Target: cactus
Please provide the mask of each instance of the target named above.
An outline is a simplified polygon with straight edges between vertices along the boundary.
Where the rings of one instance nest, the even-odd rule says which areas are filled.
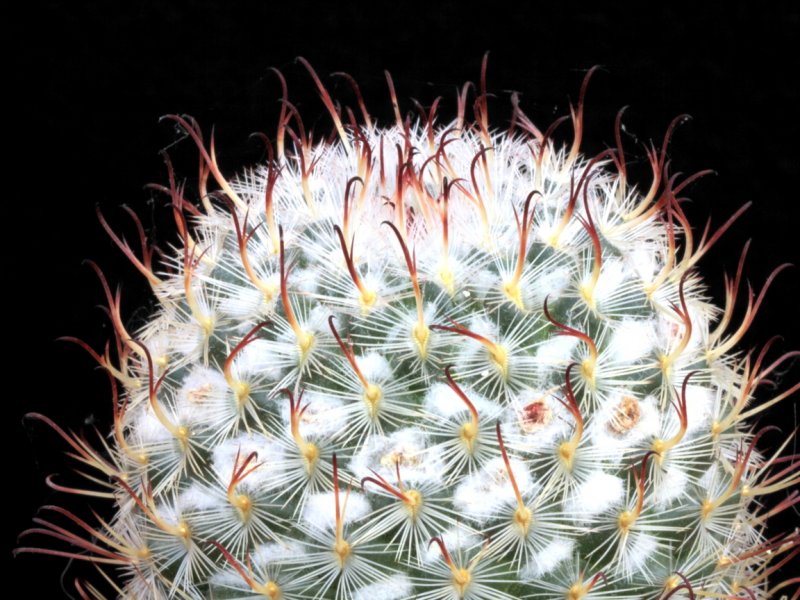
[[[553,142],[554,127],[538,129],[514,102],[514,120],[506,132],[490,127],[484,63],[474,102],[474,121],[467,122],[468,85],[457,96],[457,119],[437,126],[435,104],[417,120],[403,119],[389,78],[396,124],[374,124],[352,79],[358,109],[340,111],[309,64],[303,61],[333,119],[335,134],[316,141],[289,100],[285,79],[279,123],[265,162],[226,179],[198,124],[187,116],[166,116],[197,145],[201,158],[199,203],[189,202],[168,161],[168,183],[161,187],[173,209],[179,242],[158,262],[134,213],[142,248],[135,250],[100,217],[101,224],[150,284],[160,307],[144,326],[131,331],[122,316],[121,301],[97,266],[115,336],[109,352],[82,345],[108,374],[113,401],[114,431],[93,444],[36,413],[70,446],[88,485],[60,490],[109,498],[115,505],[114,519],[90,521],[52,506],[26,534],[18,552],[48,553],[94,562],[124,598],[455,600],[639,598],[768,598],[797,581],[772,582],[771,573],[796,553],[797,534],[765,535],[766,520],[796,503],[797,491],[768,507],[764,497],[791,490],[799,481],[797,456],[784,453],[792,439],[753,426],[754,417],[798,391],[798,384],[761,398],[762,384],[796,352],[775,356],[772,342],[745,354],[738,348],[780,266],[757,293],[740,293],[746,246],[720,309],[710,302],[695,264],[744,210],[697,238],[681,206],[681,192],[701,174],[683,178],[669,172],[666,151],[675,120],[660,147],[646,148],[652,179],[639,187],[628,180],[619,113],[614,146],[590,158],[581,153],[584,102],[590,71],[569,117],[575,135],[565,148]],[[102,598],[99,588],[77,580],[82,598]],[[745,305],[743,322],[734,323],[735,308]],[[759,449],[771,436],[774,450]]]

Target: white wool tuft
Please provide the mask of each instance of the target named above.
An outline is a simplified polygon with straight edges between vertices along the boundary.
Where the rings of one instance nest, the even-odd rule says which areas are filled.
[[[676,500],[684,495],[689,479],[685,471],[679,468],[676,464],[670,462],[662,472],[661,476],[653,492],[655,500],[657,506],[662,509],[666,508]]]
[[[568,268],[563,266],[542,270],[530,286],[529,294],[531,302],[535,305],[539,305],[543,304],[545,299],[549,298],[551,302],[561,297],[564,292],[572,282],[572,271]]]
[[[615,362],[633,362],[641,359],[652,353],[657,340],[655,332],[655,320],[624,319],[615,327],[609,346]]]
[[[312,332],[319,333],[326,335],[330,334],[329,322],[330,310],[326,306],[315,305],[309,313],[305,324],[306,328]]]
[[[444,470],[440,455],[430,453],[427,447],[427,436],[419,429],[406,427],[387,436],[378,435],[370,437],[350,462],[349,467],[357,479],[372,476],[374,471],[391,483],[397,478],[396,463],[400,463],[400,473],[404,483],[412,486],[430,482],[441,483]]]
[[[387,360],[380,354],[376,352],[371,352],[357,358],[357,363],[366,380],[372,383],[379,383],[387,381],[392,378],[392,370]]]
[[[274,358],[274,347],[272,343],[264,339],[256,339],[251,342],[242,349],[237,355],[235,359],[235,368],[239,377],[244,378],[255,376],[261,378],[265,378],[269,380],[274,380],[278,378],[280,370]]]
[[[227,383],[222,373],[218,370],[206,367],[198,366],[189,373],[183,380],[178,396],[178,402],[183,403],[194,404],[201,403],[207,397],[216,393],[224,393],[227,389]]]
[[[194,483],[183,491],[178,498],[178,505],[181,513],[207,509],[224,505],[224,498],[213,493],[213,491],[198,483]]]
[[[470,410],[464,402],[449,385],[442,383],[436,383],[431,386],[425,398],[424,406],[427,411],[446,418],[451,418],[457,415],[466,416]],[[482,397],[467,387],[459,384],[463,391],[474,405],[480,415],[487,416],[497,414],[500,409],[496,404]]]
[[[632,250],[628,256],[628,260],[640,279],[646,284],[651,283],[661,267],[657,256],[651,247],[643,248],[639,247]]]
[[[141,405],[135,414],[135,418],[132,419],[131,430],[135,438],[143,444],[151,444],[174,439],[172,435],[155,415],[149,405]]]
[[[521,574],[523,579],[531,579],[540,577],[555,570],[564,560],[570,559],[573,553],[575,544],[574,540],[568,539],[554,539],[532,557],[531,561]]]
[[[386,579],[366,586],[357,590],[354,596],[353,600],[399,600],[412,597],[413,589],[410,579],[406,576],[401,574],[396,574]]]
[[[489,319],[483,316],[473,316],[466,327],[473,332],[488,338],[489,339],[497,339],[498,335],[498,328],[496,324]],[[478,347],[471,344],[464,344],[464,347]]]
[[[536,353],[536,363],[542,373],[550,373],[553,368],[565,367],[572,361],[574,349],[578,346],[579,340],[571,336],[561,336],[555,335],[550,338],[538,346]]]
[[[318,275],[313,269],[297,269],[291,272],[292,287],[305,294],[314,294],[317,289],[317,283]]]
[[[226,570],[217,573],[212,576],[211,581],[214,584],[227,587],[232,587],[234,588],[242,586],[244,582],[240,573],[232,569]],[[135,598],[140,596],[131,596]]]
[[[277,440],[268,438],[259,434],[245,434],[229,439],[215,447],[212,455],[213,463],[213,468],[222,482],[227,482],[231,479],[238,454],[240,467],[250,454],[255,452],[256,456],[248,465],[248,471],[255,465],[260,465],[253,470],[239,483],[239,487],[252,490],[264,485],[270,480],[280,476],[283,470],[282,465],[285,459],[285,449]]]
[[[303,519],[308,525],[320,531],[333,530],[336,524],[335,515],[335,500],[334,491],[310,495],[304,508]],[[343,523],[347,524],[359,520],[371,511],[369,503],[364,495],[358,492],[350,492],[349,496],[343,488],[339,493],[340,505],[344,511]]]
[[[624,487],[622,479],[599,470],[591,473],[585,481],[579,485],[572,496],[568,499],[566,512],[571,515],[576,522],[584,521],[591,517],[607,510],[613,506],[622,502],[624,494]]]
[[[483,468],[469,475],[457,487],[454,493],[453,502],[456,509],[465,516],[481,523],[498,514],[504,507],[517,501],[503,458],[498,457],[489,461]],[[534,484],[527,467],[524,463],[515,459],[510,459],[511,468],[523,498],[531,494]]]
[[[451,555],[453,555],[460,551],[479,546],[482,542],[481,538],[475,533],[463,526],[457,526],[457,527],[446,531],[437,536],[443,541],[446,548]],[[437,543],[431,543],[422,557],[423,563],[428,564],[442,560],[442,554]]]
[[[208,424],[213,425],[218,418],[220,406],[228,404],[231,399],[229,397],[230,389],[222,373],[218,370],[206,367],[198,366],[184,379],[176,398],[176,407],[182,423],[187,424],[191,422]]]
[[[332,395],[314,391],[306,391],[302,398],[302,406],[308,406],[300,420],[300,431],[305,438],[318,439],[332,436],[340,432],[346,425],[347,413],[343,409],[343,404],[342,400]],[[280,410],[287,432],[290,424],[290,409],[288,401],[283,400]]]
[[[259,546],[252,554],[253,562],[262,568],[271,563],[286,561],[296,560],[304,557],[307,553],[302,544],[294,540],[285,540],[280,543],[272,543]]]

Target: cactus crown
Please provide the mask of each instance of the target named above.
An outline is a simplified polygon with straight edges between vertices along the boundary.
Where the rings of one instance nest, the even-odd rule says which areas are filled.
[[[402,116],[389,78],[396,123],[382,128],[373,122],[353,81],[358,110],[339,110],[308,63],[304,61],[335,124],[335,135],[319,141],[306,128],[285,91],[277,130],[264,163],[226,180],[197,123],[188,117],[168,116],[201,151],[200,205],[188,202],[170,167],[165,193],[172,205],[180,243],[157,265],[138,222],[143,249],[137,253],[101,218],[101,223],[149,282],[160,305],[154,317],[138,331],[126,330],[120,304],[99,269],[116,338],[112,352],[86,348],[110,375],[115,427],[102,452],[41,416],[67,440],[96,491],[117,505],[112,522],[89,523],[58,507],[34,531],[72,546],[54,551],[33,543],[19,551],[59,553],[90,561],[119,575],[118,594],[129,598],[498,600],[524,598],[691,598],[700,587],[709,598],[766,597],[782,588],[767,577],[793,551],[797,535],[765,537],[765,519],[792,504],[796,495],[767,510],[761,497],[796,485],[797,459],[756,450],[764,430],[751,432],[752,417],[791,394],[798,386],[754,404],[754,392],[791,354],[767,359],[772,344],[745,355],[733,352],[762,303],[767,286],[747,296],[744,322],[733,324],[746,248],[721,309],[710,304],[694,265],[740,213],[697,239],[681,207],[681,193],[697,176],[680,179],[669,172],[665,153],[674,121],[660,148],[647,149],[653,180],[641,188],[628,182],[618,116],[616,146],[590,158],[580,154],[587,75],[572,113],[546,130],[538,129],[517,106],[508,132],[489,127],[485,63],[474,99],[468,85],[457,95],[458,117],[446,126],[435,123],[437,102],[416,121]],[[565,119],[573,123],[573,144],[559,148],[552,130]],[[94,586],[78,582],[83,598],[101,598]],[[466,121],[468,101],[474,102],[474,122]]]

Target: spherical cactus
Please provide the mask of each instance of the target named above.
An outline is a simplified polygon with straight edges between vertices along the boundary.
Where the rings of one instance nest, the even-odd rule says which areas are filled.
[[[202,159],[198,203],[188,200],[171,167],[164,191],[174,213],[178,242],[157,261],[137,220],[143,247],[135,250],[100,217],[102,226],[150,283],[160,307],[144,326],[132,330],[121,314],[120,300],[100,270],[114,335],[109,351],[84,347],[109,375],[115,424],[110,437],[91,444],[40,415],[70,446],[89,485],[61,490],[108,498],[116,505],[114,519],[91,521],[52,506],[26,534],[19,552],[51,553],[96,563],[124,598],[500,600],[530,598],[767,598],[789,588],[769,575],[796,550],[797,534],[765,534],[766,520],[795,503],[797,491],[774,506],[764,496],[789,490],[799,481],[797,456],[784,456],[790,440],[753,425],[755,416],[798,391],[798,385],[763,396],[759,389],[793,354],[775,355],[771,342],[747,354],[737,349],[780,266],[758,292],[740,293],[746,248],[727,286],[725,307],[711,305],[695,264],[738,215],[697,237],[682,208],[683,191],[697,176],[672,175],[665,154],[674,122],[660,146],[645,149],[653,179],[639,186],[628,180],[619,113],[614,146],[592,157],[580,153],[587,74],[572,113],[543,130],[515,104],[509,129],[493,129],[488,112],[484,62],[480,85],[459,91],[455,121],[437,125],[437,101],[416,120],[402,116],[389,78],[396,123],[384,127],[373,122],[352,79],[357,110],[338,108],[309,64],[303,60],[334,123],[328,139],[312,136],[285,90],[275,138],[264,138],[268,160],[233,177],[223,174],[199,125],[188,116],[165,117],[197,145]],[[555,127],[571,121],[574,140],[564,148],[552,141]],[[101,597],[91,584],[77,583],[83,598]],[[773,436],[773,450],[760,451],[766,436]],[[743,305],[746,316],[737,324],[733,313]]]

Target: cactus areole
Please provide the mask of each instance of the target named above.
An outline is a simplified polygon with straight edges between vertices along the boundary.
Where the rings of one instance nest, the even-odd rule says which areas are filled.
[[[200,151],[199,197],[190,199],[167,158],[167,178],[158,189],[172,208],[177,236],[167,251],[155,255],[134,212],[135,245],[100,217],[101,224],[150,284],[159,306],[143,327],[132,329],[123,314],[122,300],[97,266],[114,332],[107,350],[82,345],[109,376],[114,430],[93,441],[65,430],[41,414],[30,415],[55,429],[79,463],[84,482],[54,488],[114,503],[114,518],[84,517],[51,505],[22,537],[17,553],[44,553],[93,562],[121,598],[398,600],[629,599],[773,597],[796,583],[775,581],[771,574],[796,553],[797,534],[764,533],[767,520],[795,503],[799,464],[784,433],[753,426],[761,412],[797,392],[798,385],[766,389],[771,375],[797,353],[782,354],[771,341],[746,353],[738,347],[780,269],[748,292],[742,280],[747,247],[726,285],[724,306],[712,305],[696,268],[699,260],[745,209],[698,235],[682,208],[686,188],[699,176],[672,174],[666,153],[676,118],[659,144],[644,147],[647,181],[629,181],[619,112],[613,144],[593,157],[581,152],[588,72],[570,114],[543,128],[531,122],[512,95],[513,118],[500,129],[489,119],[485,58],[478,85],[458,89],[451,122],[439,121],[439,101],[406,116],[386,75],[396,122],[379,125],[370,115],[351,77],[353,108],[336,104],[311,66],[301,58],[333,122],[329,136],[310,131],[290,100],[283,75],[274,71],[283,91],[277,129],[264,139],[265,160],[232,176],[218,166],[213,140],[191,116],[165,116]],[[76,581],[81,598],[102,598],[96,583]],[[573,133],[564,147],[553,140],[558,126]]]

